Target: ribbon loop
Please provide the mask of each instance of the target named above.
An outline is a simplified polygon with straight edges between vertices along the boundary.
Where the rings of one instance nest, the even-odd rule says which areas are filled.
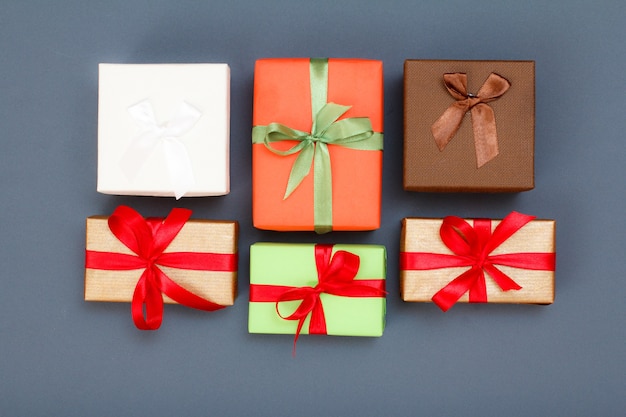
[[[143,330],[156,330],[161,326],[163,311],[163,293],[180,304],[206,311],[214,311],[226,307],[212,302],[190,292],[173,281],[160,269],[158,265],[182,269],[210,271],[236,271],[237,265],[236,255],[229,255],[210,253],[164,252],[179,233],[192,214],[189,209],[174,208],[165,219],[145,219],[132,208],[120,205],[108,219],[109,228],[115,237],[136,255],[132,255],[109,252],[86,251],[86,268],[113,270],[123,270],[144,269],[134,291],[131,303],[131,313],[136,327]]]
[[[331,126],[345,113],[352,107],[350,106],[345,106],[332,103],[326,103],[314,117],[311,131],[312,137],[323,138],[324,132]]]
[[[478,91],[477,96],[484,103],[490,102],[495,100],[502,96],[509,89],[511,85],[509,81],[497,74],[491,73],[485,82]]]
[[[120,162],[122,170],[129,180],[133,181],[150,156],[159,145],[163,146],[163,150],[167,168],[176,199],[181,198],[195,183],[191,162],[187,149],[180,139],[184,135],[191,130],[201,117],[202,113],[194,107],[185,102],[181,102],[174,116],[169,120],[161,124],[157,122],[151,102],[148,100],[144,100],[139,103],[128,108],[128,112],[140,129],[138,134],[132,138],[130,143]]]
[[[509,81],[497,74],[491,73],[476,95],[467,92],[467,75],[463,73],[448,73],[443,76],[446,89],[455,100],[431,126],[431,131],[439,150],[443,151],[458,130],[466,112],[471,111],[477,167],[481,167],[499,154],[495,117],[493,110],[490,106],[486,104],[499,98],[511,87]]]

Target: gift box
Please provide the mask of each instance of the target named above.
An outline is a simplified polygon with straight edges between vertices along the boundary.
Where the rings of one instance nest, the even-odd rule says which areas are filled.
[[[550,304],[554,302],[555,240],[555,220],[534,220],[534,217],[513,212],[502,220],[477,219],[465,220],[452,216],[441,219],[405,218],[402,223],[400,266],[400,278],[401,294],[403,301],[424,302],[432,301],[445,311],[456,302],[522,303],[539,304]]]
[[[164,219],[144,218],[131,208],[120,205],[110,217],[93,216],[86,219],[86,260],[84,297],[86,301],[131,302],[134,322],[140,329],[157,329],[161,323],[163,303],[178,303],[202,310],[211,311],[233,305],[237,290],[237,253],[238,223],[229,221],[189,220],[191,210],[175,209]],[[146,319],[143,310],[144,305],[146,309]]]
[[[335,230],[372,230],[380,227],[383,125],[383,66],[381,61],[353,59],[260,59],[255,65],[253,123],[253,225],[261,229],[285,231],[303,231],[314,230],[319,233]]]
[[[384,246],[372,245],[335,245],[255,243],[250,248],[250,284],[249,333],[296,334],[320,334],[354,336],[382,336],[385,323],[385,297],[386,251]]]
[[[229,127],[230,71],[227,64],[99,64],[98,150],[98,172],[97,191],[106,194],[160,196],[209,196],[229,194]]]
[[[518,192],[534,188],[534,142],[535,108],[534,61],[474,61],[406,60],[404,66],[404,169],[403,180],[405,190],[429,192]]]

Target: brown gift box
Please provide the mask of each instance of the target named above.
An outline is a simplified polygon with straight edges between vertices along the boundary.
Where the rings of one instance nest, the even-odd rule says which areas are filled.
[[[534,61],[457,61],[435,60],[406,60],[404,66],[404,166],[403,181],[405,190],[431,192],[517,192],[534,189],[534,136],[535,114]],[[467,93],[476,94],[492,72],[508,80],[510,87],[503,95],[487,104],[494,111],[499,154],[478,169],[471,112],[467,112],[462,119],[458,130],[444,149],[440,152],[430,128],[455,100],[445,86],[443,76],[447,73],[465,73],[467,77]]]
[[[485,273],[488,303],[496,303],[550,304],[554,302],[555,293],[554,282],[554,271],[532,270],[497,265],[497,267],[523,288],[516,290],[504,291]],[[400,286],[402,300],[412,302],[431,302],[432,296],[469,268],[465,266],[425,270],[400,270]],[[522,252],[555,253],[555,229],[556,225],[554,220],[532,220],[517,231],[490,254],[496,255]],[[400,247],[400,252],[419,252],[443,254],[454,254],[442,241],[440,235],[440,228],[444,219],[406,218],[402,222],[402,229]],[[469,299],[467,292],[457,301],[467,303]],[[492,231],[501,221],[492,220]]]
[[[195,252],[229,254],[237,253],[238,222],[226,221],[188,220],[164,252]],[[227,306],[233,305],[236,297],[237,287],[237,272],[203,271],[181,269],[158,266],[168,277],[187,290],[214,303]],[[85,268],[85,287],[84,300],[89,301],[130,302],[136,285],[144,269],[126,270],[104,270]],[[93,216],[86,219],[86,250],[110,252],[133,255],[133,252],[115,237],[109,228],[106,216]],[[170,297],[163,295],[164,303],[176,304]]]

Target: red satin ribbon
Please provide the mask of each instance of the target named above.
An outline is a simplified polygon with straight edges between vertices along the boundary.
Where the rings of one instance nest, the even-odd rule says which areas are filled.
[[[337,251],[333,257],[332,250],[333,245],[317,244],[315,248],[315,257],[318,279],[318,284],[314,287],[306,286],[298,287],[256,284],[250,284],[250,302],[275,302],[277,314],[284,320],[297,320],[298,324],[294,340],[294,355],[297,341],[306,318],[310,313],[309,334],[327,334],[324,311],[320,296],[323,293],[348,297],[384,297],[386,293],[385,288],[385,280],[380,279],[364,280],[354,280],[360,266],[360,259],[358,255],[345,251]],[[292,314],[285,316],[279,311],[279,302],[302,300],[298,307]]]
[[[136,255],[132,255],[110,252],[86,251],[86,268],[106,270],[127,270],[144,269],[135,288],[131,305],[132,316],[136,327],[142,330],[156,330],[161,326],[163,311],[162,292],[178,303],[190,307],[207,311],[213,311],[226,307],[207,300],[192,293],[172,281],[158,266],[163,266],[182,269],[209,271],[237,271],[237,254],[196,253],[192,252],[164,252],[177,235],[191,215],[191,210],[174,208],[165,219],[145,219],[131,207],[119,206],[109,218],[108,223],[111,232]]]
[[[467,92],[467,75],[463,73],[448,73],[443,76],[446,89],[455,100],[433,124],[431,130],[438,148],[442,151],[458,130],[466,112],[471,111],[477,166],[479,168],[499,154],[495,117],[494,111],[487,103],[495,100],[502,96],[510,87],[509,81],[495,73],[491,73],[476,95]]]
[[[462,295],[469,291],[469,302],[474,303],[487,302],[486,286],[484,273],[488,273],[503,291],[522,289],[519,285],[494,265],[500,265],[524,269],[552,271],[555,269],[555,253],[515,253],[496,255],[489,254],[535,217],[511,211],[491,233],[491,219],[475,219],[473,228],[464,220],[454,216],[444,218],[440,231],[441,240],[455,255],[434,253],[400,252],[400,270],[428,270],[452,267],[470,266],[471,268],[454,279],[431,298],[445,312],[455,304]]]

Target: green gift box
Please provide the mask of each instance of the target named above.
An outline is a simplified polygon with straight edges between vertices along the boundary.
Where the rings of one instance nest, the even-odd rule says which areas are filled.
[[[340,245],[257,243],[250,248],[250,295],[248,328],[250,333],[296,334],[319,334],[354,336],[382,336],[385,324],[386,301],[385,296],[386,248],[379,245]]]

